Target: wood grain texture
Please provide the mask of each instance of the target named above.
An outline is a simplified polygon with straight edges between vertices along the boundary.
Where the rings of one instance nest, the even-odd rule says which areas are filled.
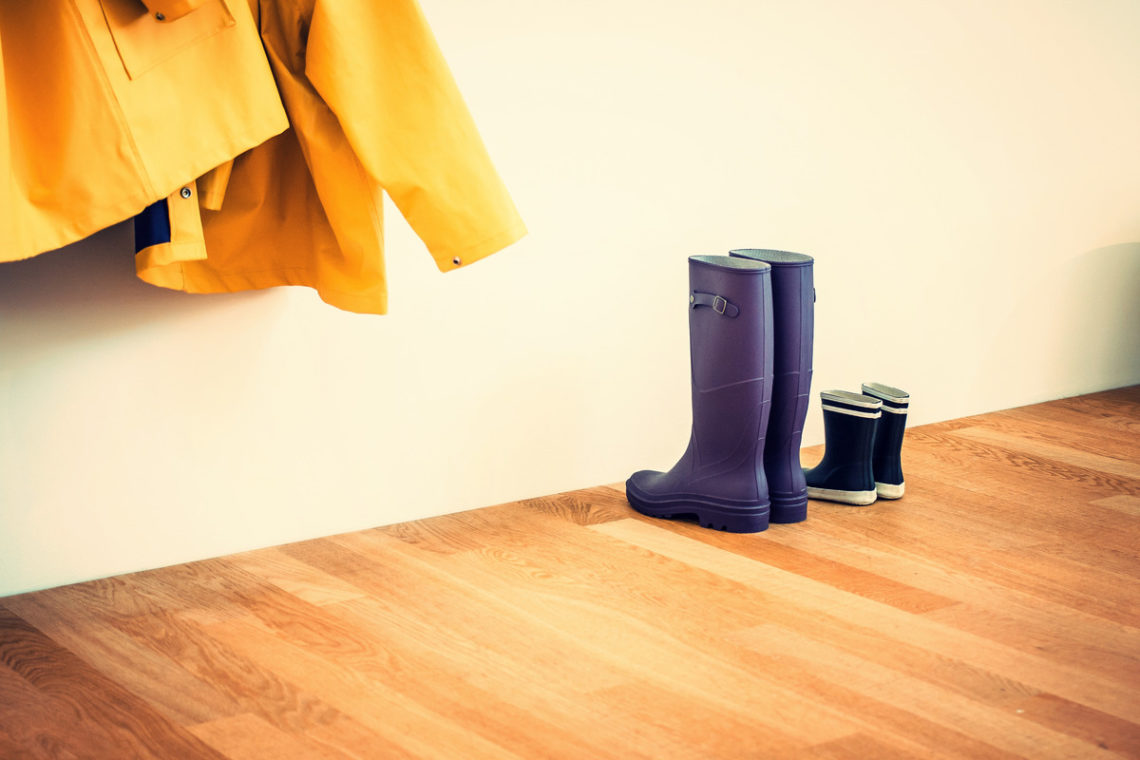
[[[812,501],[807,522],[743,536],[705,530],[690,522],[649,520],[628,509],[621,483],[0,599],[0,758],[315,758],[655,758],[1140,758],[1140,387],[1133,387],[909,429],[904,450],[907,497],[862,508]],[[822,446],[803,451],[805,464],[820,458]]]
[[[13,692],[0,705],[0,722],[11,740],[21,739],[29,751],[50,749],[51,754],[60,754],[58,747],[67,747],[67,753],[85,757],[89,751],[104,757],[160,758],[179,757],[217,760],[220,756],[183,729],[173,724],[141,699],[110,679],[5,608],[0,607],[0,665],[5,670],[3,678]]]

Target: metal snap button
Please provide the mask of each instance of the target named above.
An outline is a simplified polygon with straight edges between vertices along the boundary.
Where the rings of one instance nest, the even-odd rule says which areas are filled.
[[[166,17],[165,16],[162,12],[158,12],[155,14],[155,18],[159,21],[164,21]]]
[[[182,198],[186,199],[191,198],[192,193],[189,187],[184,187],[180,190],[180,194]]]
[[[452,259],[452,263],[457,266],[461,264],[461,258],[457,256]]]

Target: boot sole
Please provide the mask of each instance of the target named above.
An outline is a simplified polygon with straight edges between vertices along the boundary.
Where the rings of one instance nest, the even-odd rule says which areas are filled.
[[[855,506],[866,506],[875,502],[878,496],[877,490],[855,491],[820,488],[808,486],[807,491],[808,498],[843,503]]]
[[[905,489],[905,483],[895,484],[876,482],[876,491],[879,498],[891,500],[900,498],[904,495]]]
[[[770,523],[785,524],[801,522],[807,519],[808,498],[806,489],[797,494],[787,495],[770,492]]]
[[[647,499],[627,482],[626,487],[627,500],[636,511],[647,516],[664,519],[671,519],[689,516],[695,517],[702,527],[734,533],[754,533],[766,530],[769,526],[770,510],[769,503],[748,505],[689,495],[677,495],[672,498],[653,501]]]

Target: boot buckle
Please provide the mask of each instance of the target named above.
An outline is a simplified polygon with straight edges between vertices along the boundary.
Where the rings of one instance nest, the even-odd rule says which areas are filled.
[[[735,318],[740,312],[739,307],[726,299],[725,297],[719,295],[697,291],[693,291],[690,295],[690,303],[693,309],[700,307],[711,307],[716,314],[729,318]]]

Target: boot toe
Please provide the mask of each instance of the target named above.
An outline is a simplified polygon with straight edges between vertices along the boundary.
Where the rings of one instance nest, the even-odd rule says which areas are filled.
[[[634,473],[627,479],[626,484],[627,491],[632,489],[640,493],[638,495],[648,496],[655,490],[654,485],[658,484],[664,474],[660,471],[646,470],[641,470]]]

